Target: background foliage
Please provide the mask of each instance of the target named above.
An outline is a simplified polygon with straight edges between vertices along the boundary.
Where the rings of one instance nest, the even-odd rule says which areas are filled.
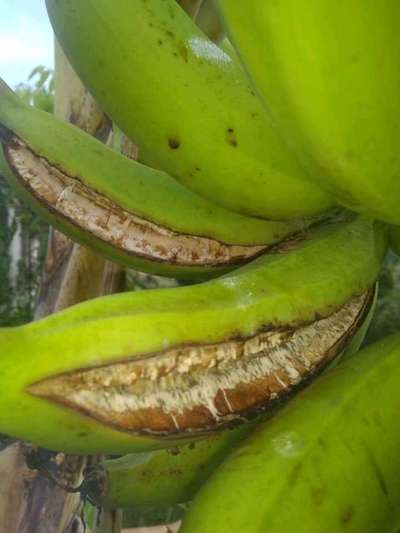
[[[26,322],[31,319],[40,279],[40,274],[45,254],[48,231],[48,226],[17,198],[5,180],[0,175],[0,326],[16,325]],[[15,90],[25,102],[48,112],[53,112],[54,92],[53,72],[42,66],[38,66],[32,71],[27,82],[18,85]]]

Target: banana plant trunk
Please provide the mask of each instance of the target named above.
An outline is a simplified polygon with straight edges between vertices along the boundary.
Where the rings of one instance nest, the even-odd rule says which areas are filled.
[[[67,456],[60,454],[52,454],[23,443],[15,442],[3,450],[0,455],[0,533],[78,533],[84,530],[80,514],[82,504],[79,493],[66,491],[64,487],[77,487],[82,479],[82,472],[88,461],[86,457]],[[74,244],[58,232],[50,230],[47,255],[35,315],[36,319],[84,300],[121,290],[124,282],[124,275],[120,268],[82,247]],[[55,112],[58,116],[73,123],[104,141],[108,138],[110,126],[104,115],[79,80],[58,47],[56,45],[56,89]],[[52,471],[52,476],[42,475],[47,471]],[[57,478],[57,484],[52,478]]]

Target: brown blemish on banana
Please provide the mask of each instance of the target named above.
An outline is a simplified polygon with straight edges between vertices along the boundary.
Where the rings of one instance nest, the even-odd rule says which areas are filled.
[[[168,141],[169,147],[173,150],[177,150],[180,146],[180,141],[177,139],[173,137],[172,137],[168,139]]]
[[[266,407],[299,386],[329,363],[342,350],[348,339],[364,319],[371,303],[372,291],[368,291],[362,295],[353,298],[339,310],[327,317],[294,329],[260,331],[252,337],[232,340],[210,345],[197,345],[176,347],[163,352],[92,368],[79,370],[49,378],[31,385],[27,390],[32,394],[71,408],[119,430],[137,433],[167,435],[209,431],[224,426]]]
[[[128,254],[148,258],[149,260],[184,266],[220,266],[244,262],[266,250],[267,246],[247,246],[227,244],[211,238],[179,233],[151,222],[123,209],[106,197],[84,185],[78,178],[69,176],[51,164],[44,158],[37,155],[19,138],[14,135],[4,143],[4,151],[10,167],[26,189],[41,203],[76,226]]]

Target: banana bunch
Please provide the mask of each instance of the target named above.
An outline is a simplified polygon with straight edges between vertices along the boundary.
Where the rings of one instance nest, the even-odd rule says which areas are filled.
[[[388,245],[400,249],[399,229],[386,223],[400,224],[399,98],[397,15],[400,11],[394,0],[356,0],[338,5],[322,0],[249,1],[147,0],[45,0],[56,37],[74,69],[114,124],[114,147],[108,147],[73,126],[26,105],[0,80],[0,172],[26,201],[54,227],[111,260],[139,271],[202,283],[114,295],[85,302],[31,324],[0,330],[0,432],[48,448],[76,454],[131,454],[106,461],[88,473],[83,488],[92,500],[109,507],[172,505],[196,499],[182,531],[291,531],[300,524],[305,532],[340,531],[349,524],[354,532],[382,531],[395,517],[397,481],[388,466],[398,442],[396,430],[389,432],[397,403],[389,401],[398,386],[398,336],[348,359],[337,369],[330,369],[341,356],[357,353],[373,311],[377,279]],[[353,493],[358,486],[375,497],[370,524]],[[275,410],[327,368],[328,374],[276,415]],[[121,155],[122,135],[138,144],[139,162]],[[328,480],[341,478],[340,493],[332,491]],[[378,426],[389,435],[380,449]],[[372,75],[383,64],[385,79]],[[237,450],[213,473],[235,445]],[[240,505],[234,504],[235,490],[240,492]],[[372,447],[361,445],[366,435]]]

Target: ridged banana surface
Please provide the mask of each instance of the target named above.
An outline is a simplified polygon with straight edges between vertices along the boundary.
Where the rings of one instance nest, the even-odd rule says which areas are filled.
[[[243,71],[231,57],[205,36],[175,0],[85,0],[47,0],[46,5],[56,36],[73,67],[104,110],[139,147],[139,157],[142,162],[164,170],[189,187],[214,202],[236,211],[275,220],[295,218],[320,213],[332,204],[332,199],[317,186],[309,181],[296,158],[275,131],[271,119],[258,98]]]
[[[400,224],[400,42],[398,29],[400,21],[400,3],[396,0],[353,0],[334,2],[327,0],[245,0],[217,0],[230,34],[280,133],[296,153],[299,160],[316,184],[335,196],[338,201],[352,209],[395,224]]]

